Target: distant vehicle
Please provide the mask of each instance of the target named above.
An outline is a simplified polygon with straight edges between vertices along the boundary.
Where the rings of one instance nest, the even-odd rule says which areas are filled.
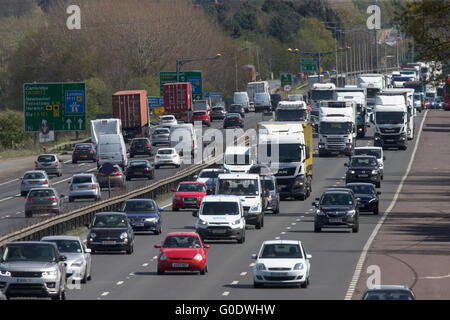
[[[207,249],[211,246],[207,245],[204,245],[198,234],[190,232],[175,232],[167,234],[162,244],[163,245],[154,245],[155,248],[160,248],[160,252],[158,255],[157,270],[157,274],[161,275],[168,271],[173,271],[178,272],[182,271],[193,272],[198,272],[202,275],[205,275],[208,271],[208,254]]]
[[[61,162],[56,154],[40,154],[35,162],[35,170],[44,170],[47,174],[51,174],[59,176],[62,176],[62,162]]]
[[[127,254],[132,254],[134,250],[134,235],[133,230],[125,213],[117,212],[100,212],[95,214],[90,225],[86,225],[89,229],[87,236],[87,247],[92,250],[92,254],[98,251],[126,251]]]
[[[181,124],[170,127],[170,147],[175,148],[178,154],[183,157],[183,151],[190,151],[192,158],[198,149],[196,132],[192,123],[184,123],[186,124]]]
[[[110,185],[113,189],[113,187],[117,187],[121,189],[125,188],[125,177],[122,170],[120,166],[116,165],[113,166],[113,170],[111,174],[109,175],[103,173],[103,164],[99,169],[96,176],[101,188],[108,188]]]
[[[245,92],[234,92],[233,100],[233,104],[237,104],[242,106],[244,109],[246,114],[247,113],[250,111],[250,102],[248,94],[244,91]]]
[[[310,118],[310,111],[307,106],[305,102],[301,101],[282,101],[278,103],[278,106],[275,112],[275,120],[284,122],[289,121],[294,121],[298,122],[300,121],[309,122]]]
[[[180,157],[175,148],[159,148],[155,156],[154,165],[155,169],[159,169],[161,165],[162,166],[174,166],[177,168],[179,168],[181,164],[181,160]]]
[[[158,207],[155,201],[151,199],[130,199],[123,202],[121,206],[118,210],[120,212],[124,212],[130,220],[130,223],[134,231],[138,232],[143,231],[150,231],[156,234],[161,234],[162,228],[162,218],[161,213],[162,209]]]
[[[66,271],[64,265],[67,258],[59,253],[56,244],[47,242],[31,241],[19,241],[17,242],[9,242],[4,246],[0,261],[0,283],[2,283],[0,290],[5,294],[8,299],[14,297],[49,297],[53,300],[65,300],[66,296]]]
[[[206,184],[199,182],[192,182],[187,181],[183,182],[180,182],[177,188],[171,190],[174,194],[172,200],[172,211],[178,211],[181,209],[191,209],[198,210],[201,202],[203,198],[207,195],[207,191]]]
[[[204,111],[209,115],[211,111],[211,107],[208,100],[195,100],[194,103],[193,111]]]
[[[301,94],[289,94],[288,97],[288,101],[304,101],[303,95]]]
[[[217,119],[222,120],[226,117],[226,112],[224,107],[222,106],[216,106],[212,108],[211,115],[210,114],[211,121],[213,121]]]
[[[25,171],[23,178],[21,180],[20,192],[21,196],[26,196],[28,193],[30,189],[38,187],[51,187],[52,185],[50,180],[47,174],[44,170],[33,170],[29,171]]]
[[[117,92],[112,95],[112,108],[114,117],[120,119],[122,124],[122,129],[124,140],[127,142],[138,137],[149,137],[150,124],[149,122],[150,118],[149,109],[147,105],[147,90],[126,90]]]
[[[377,158],[373,156],[352,156],[349,164],[344,164],[347,168],[346,177],[346,183],[355,182],[366,182],[375,184],[378,189],[381,185],[381,175],[380,170],[378,164]]]
[[[73,151],[72,158],[72,163],[76,164],[79,161],[91,161],[96,162],[96,151],[94,145],[90,143],[83,143],[79,144],[76,144]]]
[[[228,113],[238,113],[243,117],[245,117],[245,110],[241,105],[233,104],[231,105],[230,105],[228,109]]]
[[[91,144],[92,142],[96,149],[98,145],[98,140],[101,135],[108,134],[122,134],[122,124],[120,119],[116,119],[112,118],[113,119],[103,119],[91,120]]]
[[[245,243],[245,232],[246,222],[244,209],[239,197],[230,195],[210,195],[203,198],[199,211],[192,214],[198,218],[195,224],[196,231],[200,236],[203,241],[208,239],[217,240],[237,240],[238,243]]]
[[[255,97],[256,93],[269,93],[269,85],[268,81],[261,81],[257,82],[249,82],[247,85],[247,93],[249,98],[250,104],[254,104]]]
[[[207,194],[213,194],[215,189],[215,186],[217,181],[218,175],[223,173],[227,173],[228,172],[224,169],[202,169],[199,174],[194,176],[195,177],[192,178],[198,182],[206,183],[205,184],[207,188]]]
[[[126,145],[122,135],[120,134],[106,134],[100,136],[98,141],[97,152],[97,169],[105,163],[111,163],[116,165],[120,165],[123,169],[127,166],[128,162],[128,158]]]
[[[381,180],[383,180],[384,176],[384,160],[386,160],[386,157],[384,156],[383,149],[380,147],[372,147],[368,146],[370,147],[359,147],[355,148],[352,155],[356,156],[359,155],[363,155],[374,156],[377,158],[378,166],[380,170],[381,176]]]
[[[415,296],[413,292],[410,288],[406,286],[396,285],[381,285],[377,287],[368,288],[364,293],[361,300],[416,300]]]
[[[147,138],[134,138],[131,142],[129,151],[130,157],[131,158],[132,158],[136,155],[143,155],[152,156],[153,154],[153,149],[152,151],[150,140]]]
[[[80,281],[86,284],[87,280],[91,280],[92,259],[90,254],[91,250],[87,249],[80,237],[72,236],[49,236],[41,238],[41,241],[47,242],[51,242],[56,244],[60,253],[66,257],[65,265],[66,271],[66,277],[73,281]]]
[[[223,168],[229,172],[239,172],[243,173],[247,172],[254,163],[254,158],[253,160],[251,154],[252,148],[245,146],[228,146],[225,151],[223,159]]]
[[[223,128],[226,129],[232,127],[237,127],[244,128],[244,121],[240,113],[228,113],[225,118],[223,124]]]
[[[169,145],[170,143],[170,129],[161,127],[158,127],[154,129],[151,142],[152,142],[152,146],[156,146],[161,144],[165,144]]]
[[[268,191],[269,192],[268,201],[267,208],[266,206],[266,211],[271,211],[275,214],[279,214],[280,210],[280,198],[278,189],[278,185],[275,176],[271,175],[267,175],[269,176],[264,176],[262,177],[262,181],[264,185],[264,189]]]
[[[269,93],[256,93],[254,98],[254,102],[255,112],[270,112],[271,110],[272,105],[271,104],[271,98]]]
[[[253,269],[253,282],[255,288],[259,288],[266,284],[274,284],[297,285],[302,288],[306,288],[310,283],[310,260],[312,256],[306,252],[301,242],[296,240],[272,240],[270,241],[264,241],[258,254],[252,254],[251,258],[256,260]]]
[[[191,122],[193,123],[197,121],[199,121],[203,124],[201,125],[211,126],[211,120],[209,115],[207,111],[194,111],[191,118]]]
[[[178,123],[177,119],[172,115],[164,115],[160,117],[159,125],[177,125]]]
[[[101,194],[100,185],[96,178],[95,174],[86,173],[77,174],[73,175],[71,179],[68,183],[69,183],[69,202],[72,202],[77,199],[84,198],[91,198],[97,201],[101,199]]]
[[[269,95],[271,96],[271,106],[273,111],[275,111],[277,108],[279,102],[282,101],[282,98],[280,94],[273,94]]]
[[[155,173],[153,166],[152,166],[148,160],[143,159],[143,160],[131,160],[125,170],[126,181],[127,180],[128,181],[134,178],[141,178],[154,179]]]
[[[379,214],[379,196],[382,192],[377,192],[374,185],[370,183],[348,183],[345,187],[352,190],[356,197],[360,199],[358,202],[359,212],[373,212],[374,216]]]
[[[35,214],[40,214],[53,213],[57,215],[61,213],[64,195],[63,194],[59,194],[55,188],[34,188],[29,191],[26,199],[25,206],[25,217],[27,218],[31,217]]]
[[[191,93],[192,87],[189,82],[181,82],[179,83],[167,83],[163,85],[164,111],[168,114],[174,115],[178,119],[188,122],[190,118],[190,114],[193,109],[192,97]]]
[[[351,228],[353,233],[357,233],[359,230],[359,211],[358,202],[352,190],[343,188],[340,190],[325,190],[325,191],[320,198],[316,198],[316,202],[311,203],[316,208],[314,218],[314,232],[321,232],[322,228],[327,227],[340,227]]]

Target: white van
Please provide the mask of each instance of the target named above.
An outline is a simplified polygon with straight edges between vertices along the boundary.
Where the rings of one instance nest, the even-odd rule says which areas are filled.
[[[269,93],[256,93],[254,102],[255,112],[261,111],[265,111],[270,112],[271,110],[271,98]]]
[[[249,98],[247,92],[243,91],[245,92],[234,92],[233,103],[233,104],[237,104],[242,106],[247,114],[250,110],[250,103]]]
[[[239,197],[231,195],[208,195],[203,198],[198,212],[198,218],[195,225],[196,231],[200,236],[202,240],[209,239],[219,240],[222,239],[236,239],[239,244],[245,242],[245,228],[246,224],[243,206]],[[193,215],[197,216],[195,211]]]
[[[172,125],[170,128],[170,134],[169,138],[170,142],[170,147],[175,148],[179,155],[183,157],[183,150],[191,150],[192,157],[197,151],[197,140],[195,131],[192,123],[186,123],[184,124]]]
[[[244,146],[228,146],[225,151],[223,161],[223,167],[229,172],[239,172],[244,173],[248,171],[255,162],[251,154],[251,148]]]
[[[111,163],[115,165],[119,165],[124,169],[128,164],[128,159],[126,146],[123,138],[122,134],[107,134],[103,135],[100,135],[98,139],[97,154],[97,167],[99,167],[105,163]]]

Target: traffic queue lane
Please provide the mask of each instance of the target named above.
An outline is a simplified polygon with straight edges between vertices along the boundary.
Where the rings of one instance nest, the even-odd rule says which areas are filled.
[[[36,215],[31,218],[25,218],[24,212],[25,198],[20,196],[20,180],[15,180],[0,186],[0,236],[16,231],[20,229],[53,217],[55,216],[51,214]],[[51,182],[58,192],[67,196],[69,192],[69,187],[68,183],[73,175],[77,173],[84,173],[88,172],[96,174],[97,170],[96,163],[90,162],[83,162],[75,164],[71,164],[71,153],[68,157],[63,155],[61,160],[65,159],[63,166],[63,175],[59,177],[52,175],[50,177]],[[183,169],[189,167],[183,163],[180,168],[164,167],[155,170],[155,179],[151,180],[141,179],[135,179],[125,182],[126,192],[146,186],[157,181],[163,180],[174,175]],[[69,203],[68,198],[64,198],[63,213],[93,204],[93,200],[82,199]],[[256,124],[263,119],[261,113],[246,113],[244,123],[244,130],[251,128],[256,128]],[[223,121],[215,121],[211,123],[211,128],[223,129]],[[111,189],[111,196],[116,196],[121,194],[125,191],[118,189]],[[102,189],[102,200],[107,199],[109,195],[108,189]],[[138,156],[128,159],[148,159],[153,164],[153,157]],[[203,130],[209,129],[204,125]],[[155,154],[158,147],[154,147]],[[264,119],[270,119],[267,115]],[[30,168],[26,170],[32,170],[35,168]]]
[[[161,235],[138,234],[135,239],[135,249],[132,255],[117,253],[94,254],[93,259],[93,280],[82,286],[80,290],[68,290],[68,299],[188,299],[197,300],[220,299],[253,299],[257,300],[272,299],[344,299],[362,250],[374,227],[391,202],[402,177],[405,172],[415,144],[418,130],[416,136],[406,151],[394,150],[386,150],[385,173],[380,190],[380,214],[376,216],[369,213],[360,213],[360,229],[358,233],[351,233],[349,229],[325,229],[320,233],[313,233],[314,210],[310,204],[328,187],[345,185],[345,170],[344,163],[348,161],[347,157],[320,158],[315,154],[314,162],[313,191],[310,197],[305,201],[286,200],[281,202],[280,215],[266,214],[264,228],[256,231],[252,225],[246,231],[246,240],[244,244],[222,241],[207,241],[210,245],[208,267],[209,271],[205,276],[186,273],[156,275],[158,249],[153,248],[153,244],[159,244],[167,233],[181,231],[195,231],[194,226],[195,220],[190,211],[171,212],[168,208],[163,213],[163,231]],[[253,288],[252,265],[255,261],[250,259],[251,254],[258,252],[263,241],[277,238],[301,240],[306,251],[312,255],[311,264],[311,284],[307,289],[278,287]],[[357,140],[357,146],[372,145],[373,125],[366,138]],[[416,117],[415,124],[418,129],[423,118],[423,112]],[[317,139],[313,140],[317,148]]]

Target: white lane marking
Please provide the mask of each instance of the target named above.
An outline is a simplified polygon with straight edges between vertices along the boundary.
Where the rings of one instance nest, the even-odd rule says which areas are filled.
[[[133,272],[128,274],[131,276],[135,275],[134,274]]]
[[[437,279],[450,278],[450,273],[449,275],[441,276],[429,276],[416,278],[419,279],[431,279],[429,280]]]
[[[296,223],[294,222],[292,223],[290,224],[292,225],[296,225]]]
[[[249,266],[252,267],[256,264],[254,263],[250,263]]]
[[[20,211],[18,212],[14,213],[17,215],[21,213]]]
[[[17,178],[9,181],[7,181],[5,182],[0,184],[0,186],[11,183],[12,182],[20,180]]]
[[[157,259],[157,256],[155,256],[151,259]]]
[[[147,267],[149,264],[150,263],[146,263],[142,264],[143,267]]]
[[[378,233],[387,216],[395,206],[398,197],[403,187],[404,182],[406,179],[409,173],[413,163],[420,139],[422,133],[422,129],[425,121],[428,110],[427,110],[422,120],[414,149],[411,156],[408,166],[405,173],[400,182],[393,199],[381,218],[376,225],[365,245],[362,251],[359,259],[356,266],[355,271],[352,278],[351,283],[348,289],[344,300],[351,300],[352,298],[361,274],[362,268],[366,258],[369,249],[374,239]]]
[[[10,216],[11,215],[7,215],[6,217],[5,215],[5,218],[9,218]]]
[[[64,179],[57,182],[53,183],[53,185],[56,185],[69,180],[72,178],[70,177],[65,179]]]
[[[78,166],[82,166],[86,165],[86,163],[82,163]]]
[[[304,218],[304,216],[301,216],[301,218]]]
[[[242,272],[241,271],[240,276],[244,276],[248,273],[246,272]]]
[[[279,236],[274,238],[277,240],[281,239],[280,238]]]
[[[286,229],[290,230],[292,228],[290,227],[286,227]]]
[[[234,281],[233,282],[232,280],[231,285],[235,285],[239,283],[240,282],[236,280]]]
[[[115,284],[120,285],[121,285],[125,282],[123,281],[119,281]]]
[[[69,163],[73,160],[69,160],[62,163],[66,164]]]
[[[20,192],[19,194],[16,194],[15,197],[20,197],[21,196]]]
[[[338,181],[337,180],[336,184],[340,184],[342,182]]]
[[[282,235],[286,234],[286,232],[282,231],[284,232],[281,232]]]
[[[296,221],[301,221],[301,219],[296,219]],[[303,216],[302,217],[303,219]]]
[[[100,295],[102,296],[106,296],[110,293],[107,291],[105,292],[104,292]]]
[[[227,296],[231,293],[228,291],[226,291],[222,293],[222,296]]]
[[[6,197],[8,198],[1,199],[0,202],[6,201],[14,198],[12,197]]]
[[[87,172],[91,172],[97,170],[97,169],[95,166],[94,168],[87,170]]]
[[[313,211],[312,207],[310,210],[309,208],[309,211]]]

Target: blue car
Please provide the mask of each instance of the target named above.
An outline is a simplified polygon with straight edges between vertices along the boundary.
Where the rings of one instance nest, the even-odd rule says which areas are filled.
[[[160,234],[162,227],[161,208],[159,208],[155,201],[151,199],[129,199],[122,203],[118,211],[126,213],[132,227],[134,231],[138,232],[141,231],[150,231],[156,234]]]

